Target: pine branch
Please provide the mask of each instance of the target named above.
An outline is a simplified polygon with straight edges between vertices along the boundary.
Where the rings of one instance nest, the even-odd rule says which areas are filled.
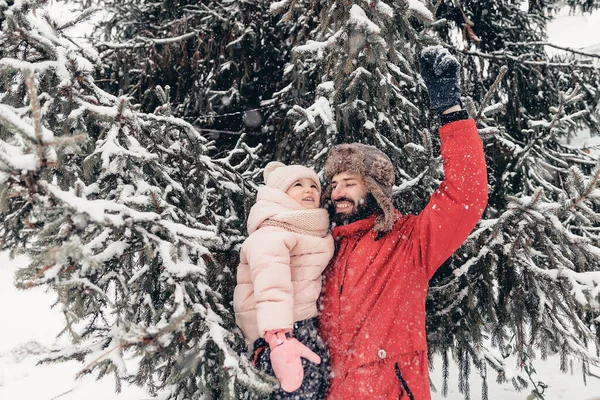
[[[433,10],[432,12],[434,16],[436,15],[439,7],[444,1],[445,0],[437,0],[433,6]]]
[[[490,100],[496,90],[498,89],[500,82],[508,71],[508,67],[504,64],[500,69],[500,70],[493,84],[488,91],[485,96],[483,101],[481,102],[480,107],[474,119],[478,121],[482,119],[484,115],[484,110],[486,105]]]
[[[207,15],[211,15],[219,20],[223,22],[227,22],[229,20],[223,16],[210,9],[209,7],[204,4],[199,4],[201,5],[194,5],[196,6],[191,5],[184,7],[184,11],[192,14]],[[202,7],[202,10],[198,9],[198,7]]]
[[[125,43],[118,43],[102,42],[98,43],[98,47],[101,48],[103,47],[113,49],[133,49],[149,47],[159,45],[171,44],[184,41],[193,37],[198,36],[198,32],[194,31],[174,37],[162,38],[157,38],[137,37],[132,41]]]
[[[58,395],[51,398],[50,400],[55,400],[72,392],[76,389],[74,388],[69,390],[68,390]]]
[[[29,288],[33,287],[35,281],[43,275],[47,270],[51,268],[51,265],[45,265],[40,270],[32,279],[25,284],[26,289],[27,288]]]
[[[520,56],[516,56],[508,54],[490,53],[459,48],[455,46],[446,43],[442,43],[443,46],[453,50],[453,51],[467,55],[475,56],[480,58],[497,60],[502,62],[511,61],[526,66],[544,67],[551,68],[567,69],[571,70],[574,68],[590,69],[588,70],[598,71],[600,70],[600,66],[592,64],[588,64],[582,63],[577,60],[570,62],[563,63],[559,62],[542,61],[528,60],[524,59]]]
[[[93,366],[112,352],[116,350],[128,347],[134,345],[130,343],[121,343],[117,345],[104,352],[88,364],[82,369],[78,372],[76,376],[79,376],[90,373]]]
[[[82,11],[72,19],[67,21],[60,25],[55,28],[58,30],[64,30],[75,26],[90,19],[92,16],[100,11],[100,8],[93,6]]]
[[[152,190],[150,193],[150,194],[153,203],[157,213],[160,214],[162,213],[162,208],[159,203],[157,196]]]
[[[600,54],[590,53],[584,52],[580,50],[569,47],[560,46],[558,45],[543,41],[533,41],[531,42],[506,42],[505,45],[524,46],[547,46],[555,48],[576,54],[592,58],[600,58]]]
[[[158,343],[162,337],[170,333],[181,325],[186,320],[189,318],[191,312],[187,311],[181,316],[171,322],[155,334],[149,334],[136,338],[136,340],[132,342],[123,342],[116,345],[101,354],[83,368],[77,373],[78,376],[89,373],[93,367],[95,365],[115,350],[123,349],[134,346],[140,346],[156,345],[161,346]]]
[[[588,370],[587,373],[587,375],[598,379],[600,380],[600,375],[597,375],[593,373]]]
[[[552,134],[554,126],[558,123],[559,119],[563,112],[565,107],[571,100],[576,98],[580,87],[576,86],[572,89],[571,93],[567,93],[565,98],[565,94],[561,91],[559,98],[559,104],[558,109],[555,114],[553,119],[550,124],[548,128],[548,133]]]
[[[579,87],[577,86],[566,93],[560,92],[558,108],[556,110],[552,120],[547,129],[547,134],[544,130],[531,140],[519,154],[519,158],[515,166],[516,171],[521,166],[534,146],[541,142],[544,142],[550,140],[554,137],[554,130],[555,126],[558,122],[562,121],[561,116],[566,105],[578,99],[579,97]]]
[[[45,145],[42,138],[42,128],[40,112],[40,107],[36,91],[34,80],[34,76],[33,72],[28,69],[24,71],[25,78],[25,82],[28,89],[30,103],[32,111],[34,122],[34,126],[35,132],[37,139],[37,143],[38,159],[42,166],[46,166],[46,161],[44,149]]]
[[[588,186],[584,193],[582,193],[580,197],[573,201],[572,199],[572,203],[569,207],[569,209],[573,209],[584,200],[589,197],[592,192],[596,189],[596,186],[600,177],[600,168],[599,168],[594,175],[591,181],[592,182],[589,182],[587,186]]]

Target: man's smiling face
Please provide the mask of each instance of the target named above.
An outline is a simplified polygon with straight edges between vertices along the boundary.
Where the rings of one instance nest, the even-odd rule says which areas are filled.
[[[345,215],[349,216],[357,213],[365,202],[368,191],[362,178],[359,174],[350,172],[343,172],[333,176],[331,183],[332,190],[331,199],[336,215]]]

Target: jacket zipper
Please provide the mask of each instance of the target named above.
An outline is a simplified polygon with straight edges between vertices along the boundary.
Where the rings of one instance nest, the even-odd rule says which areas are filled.
[[[339,289],[339,293],[340,297],[341,297],[343,291],[343,288],[347,271],[348,263],[347,250],[349,246],[346,244],[344,248],[343,256],[345,261],[343,267],[342,272],[340,285]],[[341,304],[340,305],[340,311],[341,309]],[[341,298],[338,300],[340,300],[341,303]]]
[[[398,364],[396,361],[395,366],[395,371],[398,378],[400,382],[401,386],[399,398],[401,400],[404,394],[404,390],[406,392],[410,400],[414,400],[414,396],[411,391],[407,383],[403,377],[400,371],[400,369]]]

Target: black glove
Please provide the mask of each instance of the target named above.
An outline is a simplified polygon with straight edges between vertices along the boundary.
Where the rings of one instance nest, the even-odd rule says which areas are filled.
[[[421,75],[427,87],[429,95],[431,108],[436,111],[442,112],[451,107],[460,104],[459,69],[460,65],[455,57],[449,53],[447,49],[439,45],[424,48],[421,53],[419,60]]]

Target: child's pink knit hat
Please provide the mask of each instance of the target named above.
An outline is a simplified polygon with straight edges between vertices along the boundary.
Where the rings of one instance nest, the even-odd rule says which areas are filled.
[[[278,189],[284,192],[288,190],[293,183],[302,178],[308,178],[314,181],[318,188],[319,194],[321,191],[321,186],[320,181],[316,173],[310,168],[299,165],[289,165],[289,166],[277,161],[269,162],[264,169],[263,175],[266,186]]]

